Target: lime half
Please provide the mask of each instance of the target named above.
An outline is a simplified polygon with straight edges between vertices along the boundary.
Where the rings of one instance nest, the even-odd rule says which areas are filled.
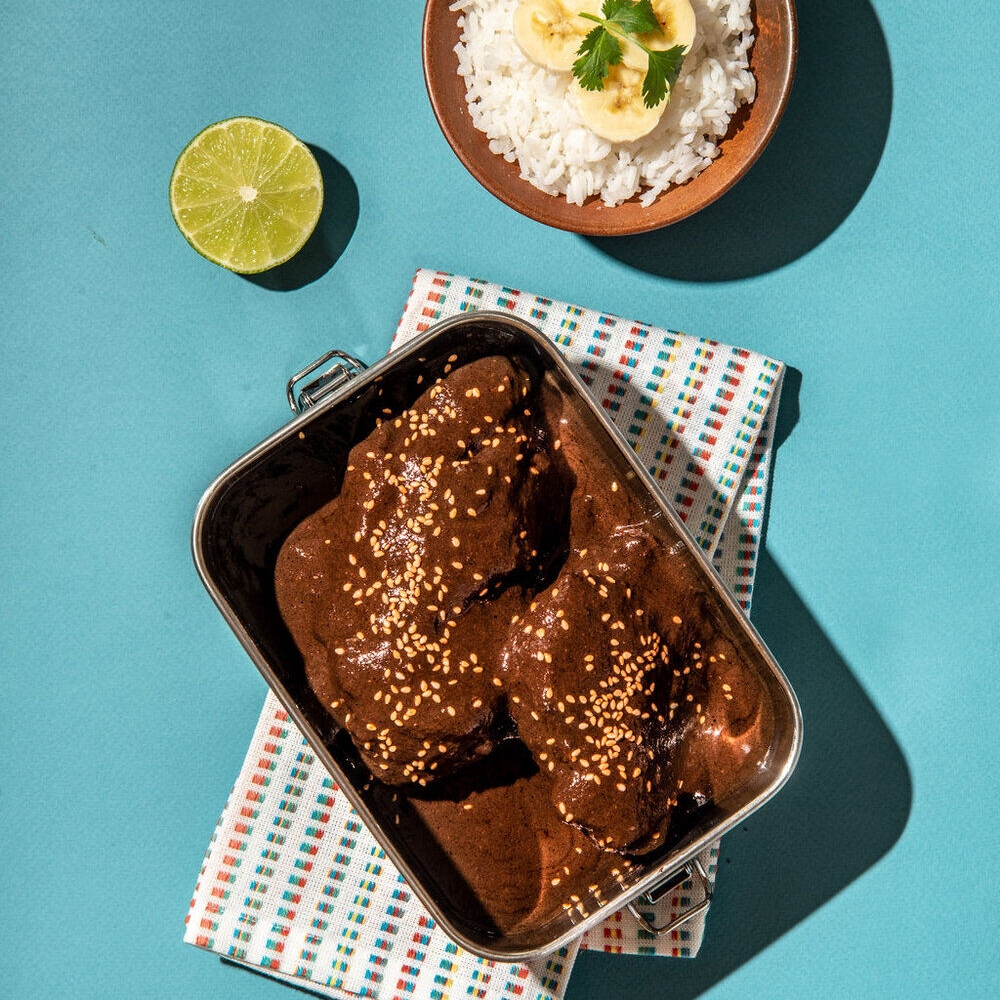
[[[191,246],[212,262],[239,273],[257,273],[279,265],[297,253],[309,238],[321,214],[324,187],[319,167],[310,149],[290,132],[278,125],[251,117],[235,117],[210,125],[194,137],[176,160],[169,188],[171,210],[176,224]]]

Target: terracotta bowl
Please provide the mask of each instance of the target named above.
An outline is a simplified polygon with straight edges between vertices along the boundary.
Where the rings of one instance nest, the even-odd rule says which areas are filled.
[[[750,67],[757,80],[756,100],[736,113],[715,161],[693,180],[666,190],[646,209],[634,198],[614,208],[608,208],[596,197],[579,206],[569,204],[565,198],[548,195],[521,178],[518,166],[489,150],[487,137],[475,128],[467,108],[465,80],[458,75],[458,59],[454,50],[460,39],[459,12],[449,10],[451,0],[427,0],[423,25],[423,63],[425,80],[433,111],[449,144],[467,169],[489,192],[520,213],[552,227],[588,235],[608,236],[632,234],[661,228],[692,215],[722,195],[746,173],[770,140],[782,115],[791,88],[797,52],[796,18],[793,0],[756,0],[754,7],[755,42],[750,57]]]

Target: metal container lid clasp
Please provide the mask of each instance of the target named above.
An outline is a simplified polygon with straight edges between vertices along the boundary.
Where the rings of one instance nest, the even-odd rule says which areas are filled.
[[[711,903],[713,892],[712,884],[699,858],[695,857],[692,861],[660,883],[647,891],[627,905],[628,910],[644,930],[655,936],[662,936],[668,934],[707,909]],[[660,925],[651,921],[648,915],[640,911],[639,906],[653,907],[666,894],[689,880],[700,881],[702,888],[702,898],[681,912],[666,924]]]
[[[328,352],[289,379],[286,388],[286,397],[292,412],[297,415],[319,402],[323,398],[366,369],[366,364],[349,354],[335,349]],[[324,372],[311,380],[296,394],[296,385],[315,372],[333,358],[341,359]]]

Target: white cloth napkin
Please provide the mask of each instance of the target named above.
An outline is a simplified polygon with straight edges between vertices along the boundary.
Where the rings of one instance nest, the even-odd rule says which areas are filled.
[[[664,937],[652,936],[624,910],[614,914],[571,946],[530,964],[494,962],[476,957],[449,940],[419,903],[290,721],[274,695],[269,693],[240,773],[208,847],[186,920],[185,942],[331,997],[357,996],[386,1000],[560,1000],[579,947],[616,953],[695,956],[706,926],[704,913]],[[742,605],[748,611],[765,507],[771,439],[783,371],[782,363],[753,352],[529,294],[492,283],[429,270],[419,270],[393,341],[395,347],[446,316],[478,309],[500,310],[527,319],[551,338],[622,432]],[[692,903],[690,882],[666,895],[648,915],[661,925]],[[717,843],[700,856],[711,881],[715,881]]]

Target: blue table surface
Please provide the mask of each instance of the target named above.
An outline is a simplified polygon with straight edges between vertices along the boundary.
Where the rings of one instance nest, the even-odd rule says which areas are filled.
[[[660,233],[615,241],[582,238],[532,223],[493,198],[466,173],[438,130],[423,86],[420,55],[421,5],[415,0],[133,4],[26,0],[0,15],[2,359],[2,659],[0,825],[0,996],[288,998],[288,988],[230,967],[181,942],[184,915],[210,833],[242,760],[266,687],[198,582],[188,550],[192,514],[203,489],[225,465],[285,421],[284,379],[333,345],[372,361],[385,352],[417,266],[451,270],[759,350],[790,364],[753,617],[799,692],[807,728],[802,762],[785,791],[724,841],[718,890],[702,955],[692,962],[581,955],[568,997],[996,997],[1000,933],[996,900],[998,724],[998,219],[998,73],[994,4],[897,0],[801,0],[799,75],[775,141],[743,182],[703,214]],[[321,242],[289,272],[252,282],[207,263],[186,245],[170,218],[166,185],[177,153],[203,125],[239,113],[280,121],[319,150],[328,186]]]

